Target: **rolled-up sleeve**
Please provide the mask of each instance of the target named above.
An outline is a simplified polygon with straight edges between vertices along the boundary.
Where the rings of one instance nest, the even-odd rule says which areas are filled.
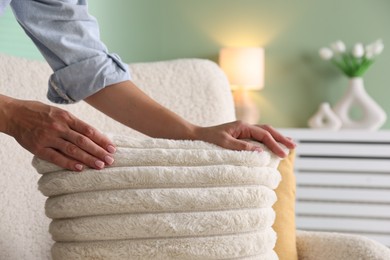
[[[63,104],[73,103],[83,99],[97,92],[106,86],[130,79],[128,66],[121,61],[117,54],[109,54],[105,45],[100,40],[98,23],[95,18],[89,15],[86,1],[80,0],[12,0],[11,6],[18,21],[25,31],[42,53],[54,72],[49,79],[48,99],[53,102]]]

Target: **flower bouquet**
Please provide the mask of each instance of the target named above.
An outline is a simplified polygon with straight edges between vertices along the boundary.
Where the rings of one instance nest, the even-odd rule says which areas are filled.
[[[379,39],[372,43],[365,46],[361,43],[356,43],[351,51],[347,52],[345,44],[341,41],[337,41],[332,44],[330,48],[328,47],[321,48],[319,52],[320,57],[325,60],[329,60],[339,68],[344,74],[350,78],[361,77],[374,61],[376,57],[383,51],[384,47],[383,41]]]

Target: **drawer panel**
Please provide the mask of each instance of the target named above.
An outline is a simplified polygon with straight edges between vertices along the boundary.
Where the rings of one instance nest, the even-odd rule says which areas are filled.
[[[301,201],[296,204],[296,212],[297,216],[301,217],[310,216],[326,216],[330,217],[334,216],[343,217],[364,218],[381,219],[388,219],[390,224],[390,205],[376,204],[369,204],[339,203],[315,202]]]
[[[310,186],[329,187],[327,186],[336,187],[345,187],[368,188],[379,188],[381,189],[386,188],[390,189],[390,173],[377,174],[373,173],[364,173],[364,172],[357,174],[337,172],[319,172],[309,171],[307,172],[299,172],[296,176],[297,183],[301,186]]]
[[[383,234],[390,235],[390,220],[386,219],[355,219],[351,218],[347,219],[346,218],[316,217],[300,217],[297,221],[297,226],[301,229],[308,229],[312,230],[314,229],[334,231],[351,232],[355,232],[377,234]]]
[[[339,202],[369,203],[380,204],[388,204],[390,209],[390,190],[384,189],[360,189],[338,188],[316,187],[306,187],[298,185],[296,194],[297,200],[302,201],[316,201]]]
[[[351,157],[351,156],[367,158],[379,157],[380,158],[390,158],[390,145],[376,144],[349,143],[299,143],[297,149],[297,153],[301,156],[309,155],[310,156],[346,156]]]
[[[338,158],[297,158],[295,167],[297,171],[303,170],[308,171],[308,170],[325,171],[335,171],[358,172],[379,172],[390,173],[390,159],[360,159]]]

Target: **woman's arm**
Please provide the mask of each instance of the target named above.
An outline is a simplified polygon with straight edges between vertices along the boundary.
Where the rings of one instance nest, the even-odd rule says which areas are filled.
[[[103,112],[120,122],[153,137],[180,139],[202,140],[216,144],[226,148],[238,150],[255,150],[259,148],[239,139],[255,139],[264,143],[280,156],[285,155],[276,141],[281,142],[291,148],[293,143],[268,126],[253,126],[240,122],[234,122],[218,126],[205,128],[191,124],[172,112],[161,106],[148,97],[129,81],[128,67],[114,54],[109,54],[106,47],[99,39],[99,30],[96,20],[89,15],[86,1],[59,0],[12,0],[11,5],[16,17],[28,36],[32,39],[54,71],[50,78],[48,96],[51,101],[58,103],[73,103],[83,99]],[[109,164],[112,159],[107,152],[109,141],[94,129],[67,112],[38,102],[13,100],[11,112],[12,124],[8,124],[9,134],[15,137],[20,144],[41,158],[48,160],[68,169],[79,170],[81,163],[97,169],[104,167],[103,161]],[[29,131],[29,127],[35,129],[37,131]]]
[[[103,88],[108,85],[127,80],[130,78],[127,65],[123,64],[117,55],[108,53],[106,46],[99,40],[99,29],[96,19],[88,14],[87,1],[61,0],[13,0],[10,5],[18,22],[40,51],[53,70],[49,82],[48,97],[52,102],[65,104],[79,101]],[[94,128],[81,121],[66,111],[37,102],[12,99],[2,96],[0,100],[1,111],[6,105],[7,113],[2,111],[0,127],[2,131],[12,136],[26,149],[41,158],[71,170],[80,170],[86,166],[97,169],[101,169],[107,164],[111,164],[113,160],[111,156],[115,149],[111,142]]]
[[[49,78],[47,97],[51,102],[63,104],[70,104],[79,101],[109,85],[130,79],[128,68],[116,54],[109,53],[105,45],[100,39],[98,23],[95,18],[88,13],[87,0],[81,0],[77,1],[71,0],[12,0],[11,5],[13,11],[18,22],[40,51],[54,72]]]
[[[278,142],[285,144],[289,149],[295,146],[291,140],[285,137],[269,126],[254,126],[238,121],[212,127],[201,127],[190,123],[171,111],[160,105],[145,94],[134,84],[130,81],[125,81],[107,87],[85,99],[86,102],[118,121],[149,136],[153,137],[175,139],[201,140],[216,144],[222,147],[235,150],[259,150],[260,148],[250,143],[244,141],[239,139],[254,139],[263,143],[275,153],[281,157],[287,156]]]

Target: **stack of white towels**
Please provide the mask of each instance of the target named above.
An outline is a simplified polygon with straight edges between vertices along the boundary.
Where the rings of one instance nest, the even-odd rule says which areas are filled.
[[[280,182],[280,175],[277,169],[280,159],[266,149],[263,153],[225,150],[214,145],[198,141],[178,141],[159,139],[134,139],[122,136],[110,136],[117,146],[114,165],[99,171],[90,169],[79,172],[70,172],[44,161],[34,158],[33,165],[42,176],[39,182],[39,189],[48,198],[46,204],[46,215],[53,219],[49,229],[55,242],[52,248],[52,256],[54,260],[97,259],[111,260],[132,259],[259,259],[278,259],[273,249],[276,241],[276,235],[272,228],[275,216],[272,206],[276,201],[275,189]]]

